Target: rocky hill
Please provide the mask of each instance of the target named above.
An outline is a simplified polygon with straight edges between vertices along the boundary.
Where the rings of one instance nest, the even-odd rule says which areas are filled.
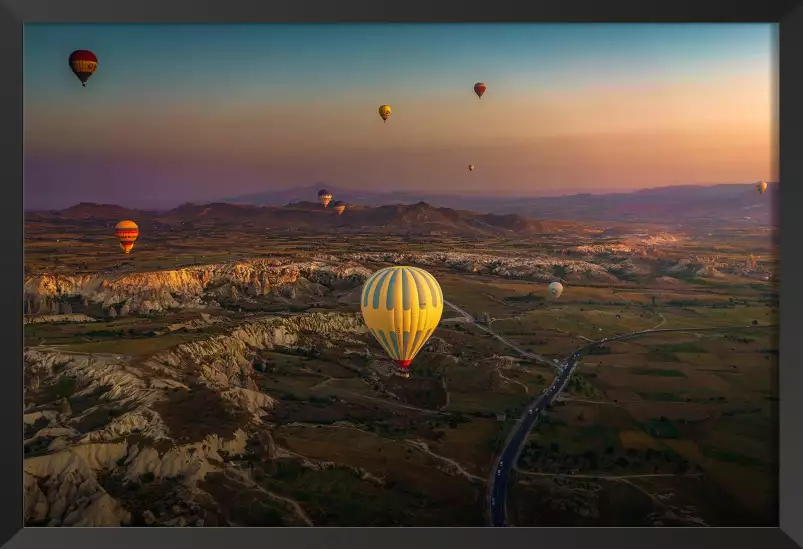
[[[77,220],[86,219],[93,219],[103,221],[112,221],[116,222],[126,219],[140,219],[151,218],[155,216],[156,212],[129,209],[118,205],[89,203],[81,203],[69,208],[51,213],[60,217]]]
[[[198,227],[237,224],[241,226],[255,226],[270,230],[306,230],[319,232],[334,228],[363,232],[379,231],[406,234],[429,234],[434,233],[481,236],[507,233],[536,234],[543,230],[539,221],[512,214],[498,215],[435,207],[424,202],[374,207],[349,205],[342,216],[335,215],[334,211],[317,203],[304,201],[280,207],[264,207],[223,203],[214,203],[202,205],[186,204],[162,213],[127,210],[118,206],[93,204],[83,204],[58,212],[28,212],[26,221],[43,221],[63,219],[73,221],[114,221],[128,219],[173,225],[181,225]]]

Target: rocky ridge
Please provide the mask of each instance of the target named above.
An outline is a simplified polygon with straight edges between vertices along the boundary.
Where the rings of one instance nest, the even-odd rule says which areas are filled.
[[[614,283],[627,276],[657,274],[662,271],[689,276],[716,278],[726,274],[749,277],[759,275],[768,279],[772,277],[770,269],[762,263],[750,265],[746,261],[730,260],[726,261],[716,257],[705,257],[693,256],[679,259],[665,256],[655,250],[648,251],[627,246],[607,246],[577,246],[574,251],[586,254],[584,258],[511,255],[505,256],[490,254],[451,252],[432,252],[418,253],[396,252],[382,252],[349,254],[348,259],[355,262],[376,261],[426,266],[441,266],[464,272],[497,276],[505,278],[548,282],[559,278],[566,281],[583,279],[606,283]]]
[[[291,296],[296,286],[321,295],[332,287],[356,285],[365,280],[371,272],[359,265],[347,263],[328,263],[321,261],[298,262],[274,259],[254,259],[228,263],[189,267],[177,270],[159,271],[119,275],[67,276],[40,275],[25,279],[24,289],[28,312],[39,313],[53,310],[53,303],[60,299],[80,298],[89,303],[99,304],[106,310],[114,309],[115,314],[146,314],[184,308],[218,308],[220,300],[227,297],[233,299],[263,296]]]
[[[24,422],[26,428],[25,491],[25,523],[71,526],[108,526],[129,524],[132,514],[109,493],[100,479],[112,474],[125,484],[146,477],[177,480],[183,493],[182,500],[190,502],[205,498],[199,484],[209,473],[227,470],[222,456],[242,455],[254,428],[263,423],[262,415],[278,403],[272,396],[258,390],[252,378],[252,357],[260,350],[282,347],[297,348],[304,345],[304,332],[324,333],[332,341],[366,332],[359,314],[314,313],[283,317],[269,317],[243,323],[227,333],[181,345],[141,360],[107,356],[68,353],[55,348],[30,348],[25,352],[26,406]],[[197,393],[204,390],[219,397],[226,407],[239,413],[243,421],[229,436],[210,432],[191,441],[171,429],[161,416],[158,406],[177,391]],[[69,399],[81,408],[75,412],[66,399],[37,402],[35,397],[65,381],[71,379],[76,388]],[[178,518],[169,512],[161,518],[153,516],[151,522],[166,524]],[[180,516],[182,524],[195,523],[203,517],[185,513]],[[268,440],[273,455],[280,456],[287,453]],[[106,410],[106,421],[95,420]],[[269,432],[261,431],[259,436],[271,438]]]

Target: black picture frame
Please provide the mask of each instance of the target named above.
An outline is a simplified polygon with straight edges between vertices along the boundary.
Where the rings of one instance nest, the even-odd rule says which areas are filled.
[[[0,295],[3,328],[0,333],[6,358],[0,370],[0,422],[9,427],[0,461],[0,527],[0,540],[10,549],[49,547],[123,549],[266,545],[274,549],[286,547],[484,547],[500,545],[599,546],[640,549],[715,547],[788,548],[803,546],[803,403],[793,395],[803,390],[803,367],[796,362],[794,341],[803,325],[803,286],[798,283],[801,270],[795,235],[803,220],[803,157],[800,144],[803,128],[803,6],[798,0],[767,0],[760,2],[705,0],[654,3],[641,0],[584,0],[541,2],[484,2],[477,0],[406,1],[320,0],[281,2],[262,0],[139,0],[124,3],[105,0],[4,0],[0,5],[0,45],[3,61],[0,83],[0,195],[2,253],[0,257],[0,279],[9,279]],[[336,22],[341,21],[488,22],[778,22],[780,179],[786,183],[781,208],[782,244],[790,250],[781,261],[780,291],[779,445],[780,467],[778,528],[543,528],[533,531],[522,528],[431,529],[333,528],[245,528],[197,529],[23,528],[22,497],[22,341],[22,295],[23,255],[23,146],[22,55],[24,23],[38,22]]]

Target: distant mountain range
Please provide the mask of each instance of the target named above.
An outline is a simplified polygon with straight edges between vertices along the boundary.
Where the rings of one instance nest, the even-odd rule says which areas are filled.
[[[780,193],[778,183],[771,183],[763,195],[758,193],[754,185],[737,184],[706,186],[680,186],[646,189],[628,193],[590,194],[540,198],[443,195],[426,195],[426,202],[408,192],[389,193],[351,190],[326,186],[336,199],[349,204],[343,217],[335,215],[331,206],[324,208],[316,199],[320,185],[275,191],[239,197],[204,205],[186,204],[167,211],[134,210],[115,205],[84,203],[59,211],[28,213],[28,219],[42,219],[42,214],[69,219],[116,221],[127,218],[162,220],[166,222],[218,222],[257,223],[264,228],[305,230],[332,227],[344,229],[381,229],[393,232],[435,232],[483,234],[505,232],[540,232],[541,224],[537,219],[550,220],[616,222],[641,222],[671,225],[741,226],[778,225]]]
[[[132,219],[141,224],[148,221],[195,226],[236,224],[241,227],[280,230],[299,230],[324,231],[331,229],[399,234],[432,234],[436,233],[484,236],[514,233],[521,234],[536,234],[543,231],[540,221],[513,214],[486,214],[433,206],[424,202],[373,207],[350,204],[343,215],[338,216],[331,206],[325,207],[317,202],[303,201],[279,207],[220,203],[202,205],[186,204],[165,212],[129,210],[116,205],[84,203],[59,211],[31,212],[25,216],[28,222],[61,219],[75,221],[111,224],[123,219]]]
[[[580,194],[552,197],[505,197],[447,194],[440,195],[421,193],[360,191],[321,184],[227,198],[223,202],[251,205],[277,206],[299,201],[314,200],[319,189],[325,188],[334,195],[334,200],[342,200],[348,203],[370,206],[382,204],[411,203],[422,201],[442,207],[502,214],[514,214],[541,219],[589,221],[651,222],[673,224],[692,223],[701,224],[762,225],[777,224],[779,204],[779,185],[771,182],[766,192],[761,196],[753,184],[724,184],[708,186],[676,186],[646,189],[630,192],[603,194]]]

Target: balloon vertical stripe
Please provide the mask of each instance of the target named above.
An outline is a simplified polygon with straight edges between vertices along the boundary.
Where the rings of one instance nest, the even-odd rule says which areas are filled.
[[[365,283],[363,292],[362,297],[362,307],[364,308],[368,307],[368,301],[372,290],[375,284],[377,279],[382,273],[381,271],[377,271]]]
[[[400,270],[395,270],[391,275],[387,286],[386,293],[386,303],[385,307],[389,310],[394,310],[394,306],[396,302],[397,287],[397,283],[399,278]]]
[[[385,279],[387,278],[391,271],[386,271],[382,273],[382,274],[374,288],[372,303],[372,307],[375,311],[379,309],[381,293]]]

